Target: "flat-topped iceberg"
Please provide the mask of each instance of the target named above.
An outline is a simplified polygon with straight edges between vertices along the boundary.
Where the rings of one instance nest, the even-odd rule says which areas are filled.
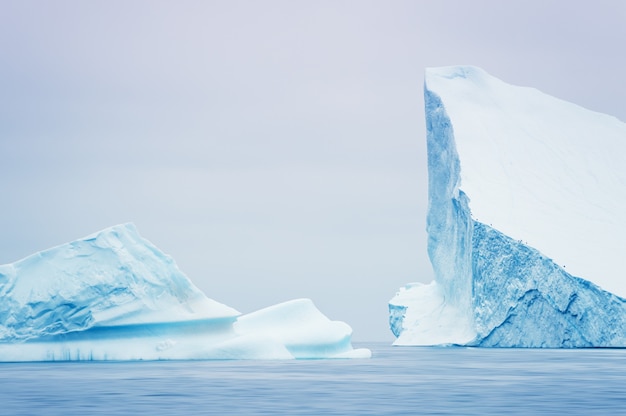
[[[626,216],[622,213],[626,198],[626,125],[615,118],[594,112],[544,94],[535,89],[509,85],[474,67],[445,67],[426,70],[425,83],[429,186],[428,249],[435,276],[431,285],[413,284],[403,287],[390,302],[390,323],[398,345],[428,345],[451,344],[504,347],[626,347],[626,303],[620,296],[626,296],[626,245],[622,236],[626,234]]]
[[[246,315],[207,297],[180,271],[172,259],[139,235],[133,224],[126,224],[109,228],[85,238],[37,253],[15,263],[0,266],[0,361],[112,360],[213,359],[268,359],[369,357],[369,349],[352,349],[350,328],[346,323],[330,321],[307,299],[294,300]]]

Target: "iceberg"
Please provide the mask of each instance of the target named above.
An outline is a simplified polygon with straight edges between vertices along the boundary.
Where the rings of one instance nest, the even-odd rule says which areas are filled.
[[[207,297],[180,271],[173,260],[140,235],[133,224],[124,224],[108,228],[90,236],[34,254],[18,262],[0,266],[0,361],[220,359],[274,359],[351,358],[370,357],[368,349],[353,349],[351,343],[351,328],[345,323],[331,321],[317,309],[309,299],[297,299],[244,315],[232,308]]]
[[[466,345],[488,347],[542,347],[547,348],[626,347],[626,299],[626,255],[626,217],[623,213],[623,204],[626,200],[626,168],[622,160],[626,151],[626,124],[613,117],[588,110],[531,88],[509,85],[476,67],[457,66],[426,69],[424,88],[428,151],[429,205],[427,217],[428,251],[435,277],[429,285],[415,283],[403,287],[389,303],[391,329],[396,336],[395,345]]]

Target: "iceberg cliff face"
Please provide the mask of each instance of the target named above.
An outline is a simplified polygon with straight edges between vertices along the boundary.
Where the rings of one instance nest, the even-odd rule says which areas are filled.
[[[178,268],[172,259],[139,235],[132,223],[109,228],[88,237],[35,254],[15,263],[0,266],[0,361],[211,359],[268,359],[354,357],[370,356],[369,350],[353,350],[350,341],[351,329],[346,323],[329,321],[307,298],[270,307],[275,312],[269,317],[261,311],[242,316],[236,310],[206,297]],[[294,335],[295,325],[301,329]],[[252,319],[254,326],[246,325]]]
[[[390,321],[399,345],[452,344],[509,347],[559,347],[626,346],[626,307],[623,299],[607,291],[626,295],[626,280],[623,276],[626,246],[621,237],[626,230],[626,217],[622,216],[620,204],[626,200],[626,171],[620,159],[626,150],[626,125],[611,117],[589,111],[531,89],[508,85],[473,67],[448,67],[427,70],[425,86],[429,171],[428,249],[436,280],[431,284],[436,290],[417,285],[401,291],[390,303]],[[459,318],[450,321],[441,311],[453,309]],[[433,307],[426,307],[433,292],[438,300]],[[423,309],[420,315],[410,311]]]

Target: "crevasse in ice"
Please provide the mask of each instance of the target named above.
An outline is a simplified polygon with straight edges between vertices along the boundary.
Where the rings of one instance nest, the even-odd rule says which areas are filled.
[[[425,83],[429,187],[429,207],[427,221],[428,249],[436,280],[428,285],[416,283],[402,288],[390,302],[390,324],[398,345],[428,345],[451,344],[502,347],[626,347],[626,301],[617,295],[625,295],[626,244],[622,237],[626,231],[626,222],[622,206],[626,199],[626,172],[622,160],[626,150],[626,125],[615,118],[587,110],[532,89],[509,85],[474,67],[446,67],[427,69]]]
[[[369,350],[351,348],[351,327],[344,323],[329,320],[307,299],[297,299],[246,315],[206,297],[178,268],[172,259],[139,235],[134,225],[125,224],[112,227],[85,238],[37,253],[15,263],[0,266],[0,361],[112,360],[203,359],[268,359],[368,357]]]

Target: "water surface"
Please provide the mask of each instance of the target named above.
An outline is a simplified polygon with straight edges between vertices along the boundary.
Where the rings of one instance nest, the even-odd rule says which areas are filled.
[[[202,414],[299,415],[461,414],[466,415],[502,414],[553,414],[560,411],[575,414],[626,414],[626,349],[545,350],[395,347],[381,344],[363,344],[354,346],[372,348],[373,358],[360,360],[264,361],[96,362],[38,363],[0,363],[0,415],[50,415],[121,414],[198,415]]]

